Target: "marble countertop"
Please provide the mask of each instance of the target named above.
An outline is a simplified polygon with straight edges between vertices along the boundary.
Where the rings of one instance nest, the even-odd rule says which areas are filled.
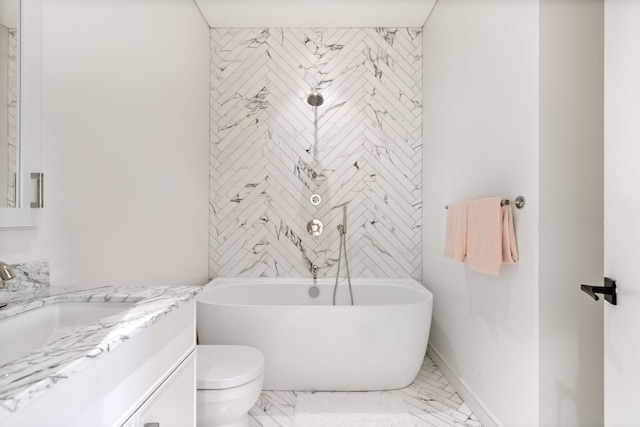
[[[122,344],[196,296],[203,288],[199,286],[174,286],[152,287],[137,286],[117,287],[108,286],[93,289],[75,290],[71,288],[46,289],[37,291],[14,293],[7,307],[0,309],[0,320],[49,304],[61,302],[111,302],[134,303],[133,306],[118,314],[110,316],[80,329],[30,353],[24,357],[0,366],[0,422],[13,413],[60,382],[68,379],[104,354],[111,352]]]

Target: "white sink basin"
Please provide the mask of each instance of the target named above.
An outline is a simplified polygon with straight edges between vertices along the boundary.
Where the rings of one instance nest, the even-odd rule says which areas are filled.
[[[81,302],[61,302],[40,307],[23,313],[0,320],[0,366],[4,364],[23,357],[33,351],[50,343],[63,336],[106,317],[119,313],[132,306],[134,303],[117,303],[101,302],[97,303]]]

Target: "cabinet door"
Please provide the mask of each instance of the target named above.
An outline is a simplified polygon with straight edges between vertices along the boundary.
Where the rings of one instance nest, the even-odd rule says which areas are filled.
[[[143,427],[183,427],[196,425],[195,413],[196,403],[196,383],[195,350],[180,366],[158,389],[140,409],[137,414],[138,426]]]
[[[137,418],[136,416],[132,416],[126,423],[121,426],[122,427],[137,427]]]

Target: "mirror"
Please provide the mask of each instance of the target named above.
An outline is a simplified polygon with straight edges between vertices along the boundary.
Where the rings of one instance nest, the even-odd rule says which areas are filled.
[[[16,184],[18,169],[19,117],[19,30],[19,0],[0,0],[0,208],[16,208],[17,188]]]
[[[43,206],[43,176],[40,172],[40,164],[42,68],[42,0],[0,0],[0,228],[32,228],[39,224],[39,208]]]

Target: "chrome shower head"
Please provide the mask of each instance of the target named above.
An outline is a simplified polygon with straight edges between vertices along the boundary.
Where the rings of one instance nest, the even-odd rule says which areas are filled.
[[[308,96],[307,101],[308,104],[313,107],[317,107],[323,104],[324,100],[322,95],[316,92],[314,92]]]

